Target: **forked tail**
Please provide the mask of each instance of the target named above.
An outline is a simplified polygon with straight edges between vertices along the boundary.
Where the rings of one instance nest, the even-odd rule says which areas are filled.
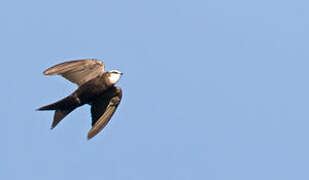
[[[54,119],[51,128],[52,129],[66,116],[76,108],[79,106],[80,106],[80,101],[79,103],[78,99],[71,95],[61,100],[49,105],[44,106],[36,110],[42,111],[43,110],[56,110],[54,115]]]

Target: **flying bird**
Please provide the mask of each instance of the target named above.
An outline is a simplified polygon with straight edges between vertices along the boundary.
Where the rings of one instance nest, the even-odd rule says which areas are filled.
[[[66,116],[75,109],[85,104],[91,105],[92,128],[89,130],[87,138],[90,139],[100,132],[107,124],[116,110],[122,98],[122,91],[120,87],[116,87],[115,85],[119,80],[123,73],[122,72],[115,70],[104,72],[105,66],[102,61],[95,59],[85,59],[79,60],[70,61],[58,64],[44,71],[44,75],[60,75],[73,83],[77,84],[78,88],[70,95],[52,104],[44,106],[36,110],[55,110],[53,122],[51,128],[52,129]]]

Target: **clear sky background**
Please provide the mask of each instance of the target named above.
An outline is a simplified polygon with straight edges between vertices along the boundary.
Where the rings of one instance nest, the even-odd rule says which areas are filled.
[[[156,180],[160,179],[177,180],[292,180],[309,180],[309,81],[309,2],[304,0],[261,0],[257,1],[237,0],[197,0],[147,1],[141,0],[119,1],[83,1],[69,0],[39,1],[29,0],[25,1],[0,1],[1,94],[0,161],[0,179],[21,180],[87,179],[136,180]],[[117,69],[125,73],[118,85],[123,88],[123,99],[116,113],[106,128],[92,140],[86,141],[86,135],[91,126],[89,106],[85,105],[72,113],[61,122],[54,130],[50,130],[54,112],[38,112],[34,109],[63,98],[75,90],[76,86],[58,76],[43,76],[42,71],[51,66],[64,61],[83,58],[99,58],[105,63],[107,70]]]

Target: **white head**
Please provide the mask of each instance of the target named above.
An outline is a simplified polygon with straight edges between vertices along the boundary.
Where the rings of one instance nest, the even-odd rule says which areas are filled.
[[[117,83],[118,82],[120,78],[123,73],[122,73],[119,71],[116,70],[112,70],[108,72],[108,77],[109,83],[113,85]]]

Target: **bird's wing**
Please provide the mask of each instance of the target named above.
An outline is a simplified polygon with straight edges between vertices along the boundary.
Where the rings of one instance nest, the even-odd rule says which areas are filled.
[[[48,69],[43,72],[45,75],[56,75],[54,74],[60,75],[72,82],[75,83],[80,86],[81,85],[90,80],[104,73],[104,69],[105,67],[104,63],[99,60],[95,59],[84,59],[82,60],[78,60],[70,61],[58,64]]]
[[[92,125],[92,128],[89,130],[88,135],[88,139],[92,138],[93,137],[101,131],[107,124],[116,110],[121,100],[122,96],[122,92],[121,88],[117,87],[112,87],[99,98],[91,104]]]

